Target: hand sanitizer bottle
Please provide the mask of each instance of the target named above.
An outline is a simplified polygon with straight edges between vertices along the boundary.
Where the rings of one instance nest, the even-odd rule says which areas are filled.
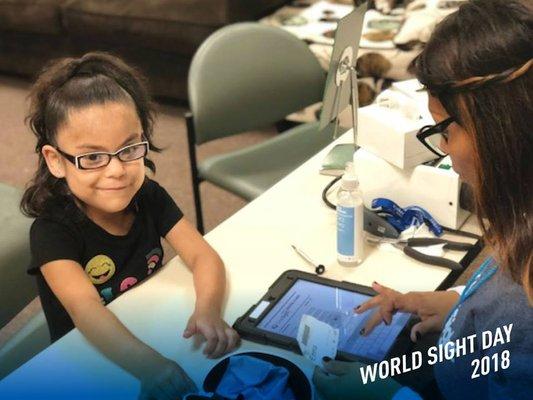
[[[345,168],[345,172],[341,180],[341,186],[337,195],[337,258],[339,263],[344,266],[355,266],[362,262],[364,257],[364,243],[363,230],[364,206],[362,196],[359,187],[359,183],[352,162],[348,162]]]

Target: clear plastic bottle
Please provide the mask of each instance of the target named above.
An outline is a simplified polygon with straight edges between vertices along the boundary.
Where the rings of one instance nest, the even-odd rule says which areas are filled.
[[[359,188],[359,182],[355,173],[354,167],[352,162],[347,162],[344,174],[341,180],[341,186],[338,192],[337,197],[337,259],[340,264],[346,266],[355,266],[361,263],[364,258],[364,242],[363,229],[364,207],[362,194]]]

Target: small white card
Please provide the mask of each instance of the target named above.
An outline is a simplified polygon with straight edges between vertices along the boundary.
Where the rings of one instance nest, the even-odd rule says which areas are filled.
[[[301,319],[298,331],[297,339],[300,349],[305,357],[311,361],[316,365],[321,366],[323,357],[335,358],[337,352],[339,337],[339,330],[309,315],[303,315]]]

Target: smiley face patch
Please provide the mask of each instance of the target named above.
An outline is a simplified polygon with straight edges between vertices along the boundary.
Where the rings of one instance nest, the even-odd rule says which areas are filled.
[[[162,250],[159,248],[155,248],[146,255],[147,265],[148,269],[147,271],[147,275],[149,275],[152,273],[162,257]]]
[[[100,291],[101,299],[104,305],[112,301],[113,299],[112,287],[108,287],[106,288],[105,288]]]
[[[120,292],[123,292],[129,289],[135,285],[138,281],[137,278],[133,277],[128,277],[122,281],[120,285]]]
[[[96,285],[102,284],[108,281],[115,273],[116,268],[114,263],[111,258],[105,255],[97,255],[88,262],[85,267],[85,271],[89,277],[92,283]]]

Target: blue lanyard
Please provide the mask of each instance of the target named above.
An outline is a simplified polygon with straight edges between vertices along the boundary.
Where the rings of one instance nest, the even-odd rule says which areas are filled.
[[[468,298],[490,279],[491,279],[498,269],[498,267],[492,258],[488,258],[468,281],[464,290],[457,303],[447,316],[445,324],[439,340],[439,344],[448,342],[453,337],[453,330],[452,326],[463,302]]]
[[[463,292],[461,295],[458,303],[462,303],[476,291],[480,287],[494,275],[498,269],[498,267],[492,258],[489,258],[483,262],[483,263],[476,273],[469,279]]]
[[[418,206],[410,206],[402,208],[390,199],[382,198],[377,198],[372,201],[372,208],[379,214],[384,214],[387,221],[394,226],[397,230],[401,232],[413,225],[418,226],[425,223],[436,236],[441,236],[443,232],[443,228],[439,224],[426,210]]]

